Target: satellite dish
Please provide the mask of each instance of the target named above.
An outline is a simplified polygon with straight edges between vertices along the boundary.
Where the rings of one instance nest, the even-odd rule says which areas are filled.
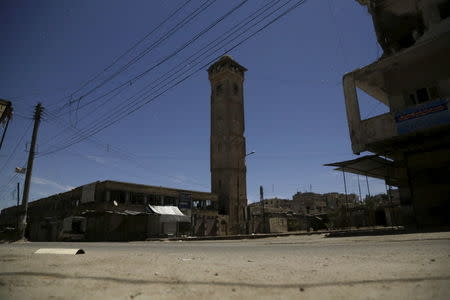
[[[117,200],[116,202],[114,199],[113,204],[116,206],[118,206]]]

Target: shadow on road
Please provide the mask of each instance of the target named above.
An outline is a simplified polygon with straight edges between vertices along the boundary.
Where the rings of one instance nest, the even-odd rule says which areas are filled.
[[[0,273],[0,277],[15,276],[44,277],[58,279],[91,280],[107,281],[125,284],[145,284],[186,285],[204,285],[227,286],[257,288],[306,288],[323,287],[348,286],[370,284],[381,284],[403,283],[428,281],[450,280],[450,275],[444,276],[437,276],[391,279],[369,280],[339,281],[328,282],[308,283],[284,284],[245,283],[241,282],[200,281],[162,280],[131,279],[127,278],[104,277],[96,276],[75,276],[58,273],[32,272],[6,272]]]

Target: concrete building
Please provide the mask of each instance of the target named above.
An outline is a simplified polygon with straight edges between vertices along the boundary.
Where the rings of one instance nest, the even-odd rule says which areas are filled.
[[[142,240],[153,237],[183,235],[227,235],[226,218],[218,216],[218,199],[216,195],[210,193],[113,181],[102,181],[80,186],[70,191],[34,201],[29,203],[28,216],[27,236],[31,241],[48,240],[71,240],[76,239],[90,241],[115,241]],[[14,206],[1,211],[0,218],[0,227],[16,227],[18,207]]]
[[[380,59],[369,65],[346,74],[343,79],[347,117],[353,152],[358,155],[366,150],[376,154],[340,165],[341,170],[385,179],[388,185],[398,186],[404,223],[423,227],[446,226],[450,225],[450,116],[449,109],[450,85],[450,2],[446,0],[388,0],[380,1],[358,0],[362,5],[366,5],[372,16],[378,40],[385,53]],[[358,96],[362,91],[387,108],[388,112],[368,119],[361,119]]]
[[[294,195],[292,200],[275,198],[267,199],[257,202],[248,205],[249,227],[251,232],[257,233],[266,232],[280,232],[304,230],[311,230],[324,229],[325,223],[328,223],[328,214],[332,214],[343,208],[349,210],[356,207],[358,197],[354,194],[347,194],[333,193],[321,194],[309,192],[301,193],[299,192]]]
[[[328,212],[337,209],[341,207],[349,207],[354,206],[358,199],[357,195],[353,194],[348,194],[348,195],[337,193],[331,193],[321,194],[309,192],[303,192],[305,193],[297,192],[293,197],[293,203],[294,211],[301,214],[319,214]]]
[[[274,198],[265,199],[259,202],[257,202],[261,207],[261,205],[268,209],[274,209],[280,211],[286,212],[293,211],[294,207],[293,205],[293,201],[289,199],[281,199],[276,197]]]
[[[246,69],[235,61],[229,55],[225,55],[209,67],[208,71],[211,88],[211,177],[212,192],[218,196],[220,213],[229,216],[229,226],[231,234],[245,233],[245,216],[247,203],[246,188],[246,168],[245,163],[246,147],[244,133],[244,100],[243,91],[244,73]]]

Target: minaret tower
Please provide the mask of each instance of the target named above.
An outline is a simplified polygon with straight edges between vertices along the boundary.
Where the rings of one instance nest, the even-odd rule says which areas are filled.
[[[245,158],[246,150],[244,132],[244,118],[243,85],[245,68],[232,59],[230,55],[224,55],[208,68],[209,79],[211,83],[211,154],[211,180],[212,192],[218,195],[219,201],[219,213],[229,215],[228,234],[245,233],[245,212],[247,203],[246,186],[246,175]]]

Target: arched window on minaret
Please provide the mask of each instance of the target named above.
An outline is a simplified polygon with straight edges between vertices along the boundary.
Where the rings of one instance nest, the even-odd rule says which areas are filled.
[[[218,84],[216,87],[216,96],[220,96],[222,93],[223,89],[222,84]]]
[[[233,83],[233,95],[236,96],[239,94],[239,88],[237,84],[235,83]]]

